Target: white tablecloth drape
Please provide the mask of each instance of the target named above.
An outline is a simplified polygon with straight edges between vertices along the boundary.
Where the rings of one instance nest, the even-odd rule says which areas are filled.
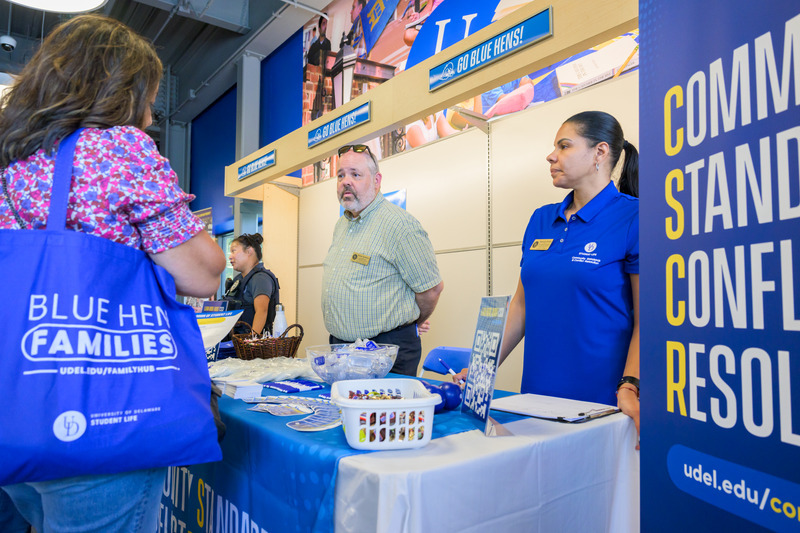
[[[335,533],[394,533],[495,532],[590,533],[594,532],[635,533],[639,531],[639,452],[635,451],[636,433],[632,420],[620,413],[581,424],[567,424],[530,418],[506,425],[515,435],[489,438],[477,430],[436,439],[422,449],[392,451],[350,456],[340,459],[336,492]]]

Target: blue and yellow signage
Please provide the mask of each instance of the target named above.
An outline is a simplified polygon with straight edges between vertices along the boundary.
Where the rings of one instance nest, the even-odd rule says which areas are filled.
[[[680,1],[640,3],[642,57],[640,78],[641,156],[641,426],[641,531],[800,531],[800,268],[800,85],[800,6],[795,2],[774,2],[766,5],[742,0]]]
[[[239,167],[237,173],[237,179],[240,181],[249,176],[259,171],[272,166],[276,164],[276,158],[275,149],[245,165]]]
[[[359,125],[369,122],[370,118],[370,102],[366,102],[355,109],[333,120],[328,122],[308,133],[308,149],[321,142],[325,141]]]
[[[481,43],[460,55],[440,64],[429,70],[429,90],[433,91],[447,84],[473,72],[499,59],[509,55],[552,35],[552,7],[548,8],[515,26]]]

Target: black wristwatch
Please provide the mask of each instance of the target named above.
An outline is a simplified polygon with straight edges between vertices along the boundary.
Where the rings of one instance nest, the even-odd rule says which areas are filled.
[[[623,376],[617,384],[617,390],[619,390],[622,385],[626,383],[632,384],[639,391],[639,378],[631,376]]]

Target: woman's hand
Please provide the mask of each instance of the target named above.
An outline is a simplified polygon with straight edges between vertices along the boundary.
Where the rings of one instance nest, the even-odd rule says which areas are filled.
[[[636,450],[640,450],[639,441],[640,420],[639,416],[640,412],[639,392],[633,385],[629,384],[624,384],[617,390],[617,396],[618,406],[622,412],[633,419],[637,433],[637,439]]]

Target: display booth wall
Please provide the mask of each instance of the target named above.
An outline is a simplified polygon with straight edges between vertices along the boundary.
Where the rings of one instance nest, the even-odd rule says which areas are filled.
[[[431,349],[439,345],[472,347],[481,296],[514,294],[519,277],[520,246],[527,222],[535,209],[549,203],[560,202],[568,191],[552,187],[546,156],[553,150],[554,136],[565,118],[584,110],[606,110],[620,121],[628,141],[638,146],[639,131],[638,106],[639,73],[635,72],[518,113],[491,121],[488,135],[475,128],[381,161],[382,193],[406,189],[408,211],[419,220],[430,236],[444,282],[444,290],[431,320],[431,331],[422,335],[423,357]],[[329,342],[321,313],[322,267],[339,213],[335,179],[301,189],[299,205],[298,268],[298,320],[306,331],[302,347]],[[522,347],[521,343],[498,372],[497,388],[519,392],[522,364]]]

